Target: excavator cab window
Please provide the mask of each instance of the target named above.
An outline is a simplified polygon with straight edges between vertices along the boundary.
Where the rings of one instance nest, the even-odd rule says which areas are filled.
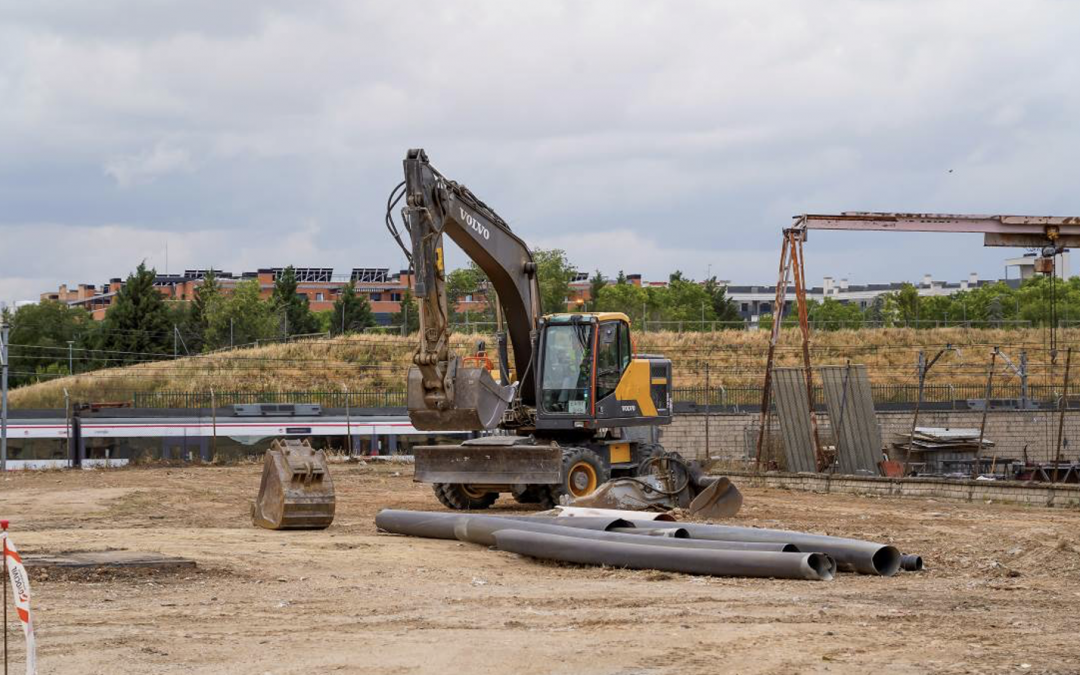
[[[620,321],[609,321],[600,324],[597,357],[596,399],[599,401],[613,393],[618,385],[623,371],[629,362],[629,350],[624,346],[625,324]]]
[[[587,414],[591,407],[592,353],[593,324],[577,322],[564,324],[550,324],[544,332],[543,365],[541,375],[542,405],[546,413]]]

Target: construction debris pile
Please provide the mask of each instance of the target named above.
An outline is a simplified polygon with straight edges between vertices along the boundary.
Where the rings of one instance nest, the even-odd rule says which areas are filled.
[[[947,428],[917,427],[912,435],[904,435],[908,440],[893,445],[904,449],[910,444],[914,451],[949,451],[959,453],[972,452],[980,452],[994,446],[993,442],[984,438],[980,440],[980,430],[968,428]]]
[[[643,519],[644,514],[627,512],[624,517],[551,516],[497,516],[422,512],[384,509],[375,518],[380,531],[403,535],[470,542],[538,559],[635,569],[647,569],[701,575],[822,580],[831,580],[838,571],[890,576],[902,569],[915,571],[923,569],[919,556],[902,556],[895,547],[873,542],[781,530]]]
[[[938,475],[964,477],[998,468],[1005,469],[1012,460],[993,461],[988,450],[994,447],[994,442],[984,438],[980,439],[980,430],[976,428],[952,428],[916,427],[913,434],[906,434],[892,446],[899,454],[908,453],[908,463],[915,475]]]

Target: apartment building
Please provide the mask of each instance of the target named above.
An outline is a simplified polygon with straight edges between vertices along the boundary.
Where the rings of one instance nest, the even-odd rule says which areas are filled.
[[[348,276],[336,276],[332,268],[294,268],[297,280],[297,293],[307,297],[311,310],[317,312],[330,310],[346,285],[351,283],[358,293],[367,296],[377,320],[382,324],[390,324],[391,317],[400,311],[400,302],[405,290],[412,288],[413,279],[408,270],[403,270],[391,275],[389,268],[353,268]],[[72,289],[62,284],[57,290],[40,294],[41,300],[51,300],[86,309],[95,320],[102,320],[125,282],[122,278],[113,278],[99,288],[93,284],[80,284]],[[154,285],[167,300],[188,301],[194,299],[196,291],[208,274],[209,270],[186,270],[183,274],[157,275]],[[272,267],[238,274],[215,270],[214,274],[223,293],[229,294],[239,282],[255,280],[259,283],[261,297],[268,300],[272,295],[275,283],[284,272],[285,267]]]

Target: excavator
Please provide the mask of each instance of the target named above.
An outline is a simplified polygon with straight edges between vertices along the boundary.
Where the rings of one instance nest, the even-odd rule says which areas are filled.
[[[542,314],[536,262],[527,244],[513,232],[507,222],[466,187],[439,174],[422,149],[412,149],[404,159],[404,180],[395,187],[387,201],[386,224],[412,265],[419,308],[419,335],[407,384],[407,408],[413,427],[425,431],[470,431],[479,435],[460,444],[414,447],[416,481],[431,483],[438,500],[449,509],[486,509],[503,493],[510,493],[518,502],[539,504],[543,509],[590,494],[611,477],[645,475],[674,457],[657,443],[658,427],[672,420],[672,363],[664,356],[635,353],[629,318],[621,312],[598,312]],[[443,242],[447,236],[486,274],[497,320],[495,363],[485,356],[462,356],[452,352]],[[404,199],[401,216],[408,245],[393,218],[393,208]],[[701,480],[700,467],[685,475],[681,488]]]

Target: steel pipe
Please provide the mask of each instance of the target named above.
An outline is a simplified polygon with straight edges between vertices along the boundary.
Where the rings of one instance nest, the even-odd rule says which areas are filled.
[[[594,524],[594,529],[558,525],[544,519],[494,516],[475,514],[436,513],[385,509],[376,516],[376,524],[380,530],[397,534],[440,539],[455,539],[488,546],[495,545],[494,532],[503,529],[515,529],[608,541],[651,545],[660,547],[717,550],[747,550],[785,552],[799,552],[792,544],[724,541],[631,535],[635,528],[620,528],[623,532],[608,532],[595,528],[601,524],[598,519]]]
[[[759,544],[770,549],[738,549],[739,542],[730,542],[688,539],[669,537],[657,537],[579,528],[572,528],[541,522],[533,522],[529,519],[522,520],[507,518],[481,516],[479,517],[466,517],[459,521],[453,530],[459,540],[490,546],[495,544],[494,533],[506,529],[515,529],[540,533],[561,535],[593,540],[671,548],[715,550],[769,550],[777,552],[797,552],[796,548],[790,545],[768,544]]]
[[[757,577],[822,580],[833,579],[835,563],[826,553],[782,553],[778,552],[686,549],[681,547],[659,547],[647,542],[676,541],[660,538],[647,538],[645,543],[627,543],[587,539],[578,537],[510,529],[502,529],[493,533],[497,549],[537,558],[590,565],[602,565],[634,569],[648,569],[701,575]]]
[[[460,522],[471,520],[481,520],[502,521],[503,527],[532,520],[527,518],[521,520],[487,515],[460,513],[445,513],[384,509],[377,514],[375,521],[377,527],[381,530],[392,533],[419,537],[443,539],[456,539],[455,528]],[[575,518],[574,528],[582,530],[603,531],[610,527],[633,527],[628,521],[616,518]],[[537,524],[554,525],[546,521]],[[524,525],[518,529],[531,529]]]
[[[860,540],[772,529],[690,523],[671,523],[671,527],[683,527],[689,531],[692,539],[706,539],[731,541],[777,542],[792,543],[802,551],[818,551],[832,556],[840,570],[885,576],[891,576],[899,570],[901,562],[899,551],[893,546]],[[634,524],[649,528],[670,526],[664,521],[638,521]]]
[[[912,554],[906,554],[901,556],[900,561],[900,568],[906,571],[923,571],[923,562],[921,556]]]
[[[621,518],[629,520],[655,520],[669,522],[675,521],[675,517],[666,512],[649,512],[601,508],[565,506],[554,507],[559,511],[559,517],[600,517]]]
[[[658,528],[618,527],[611,527],[606,531],[646,536],[686,539],[690,538],[689,532],[684,528],[680,527]]]
[[[595,530],[609,530],[613,528],[636,528],[635,523],[618,516],[590,517],[583,516],[567,517],[543,516],[509,516],[509,518],[520,521],[544,522],[550,524],[573,528]],[[641,521],[644,528],[653,529],[650,521]],[[669,527],[678,527],[679,523],[670,523]]]

